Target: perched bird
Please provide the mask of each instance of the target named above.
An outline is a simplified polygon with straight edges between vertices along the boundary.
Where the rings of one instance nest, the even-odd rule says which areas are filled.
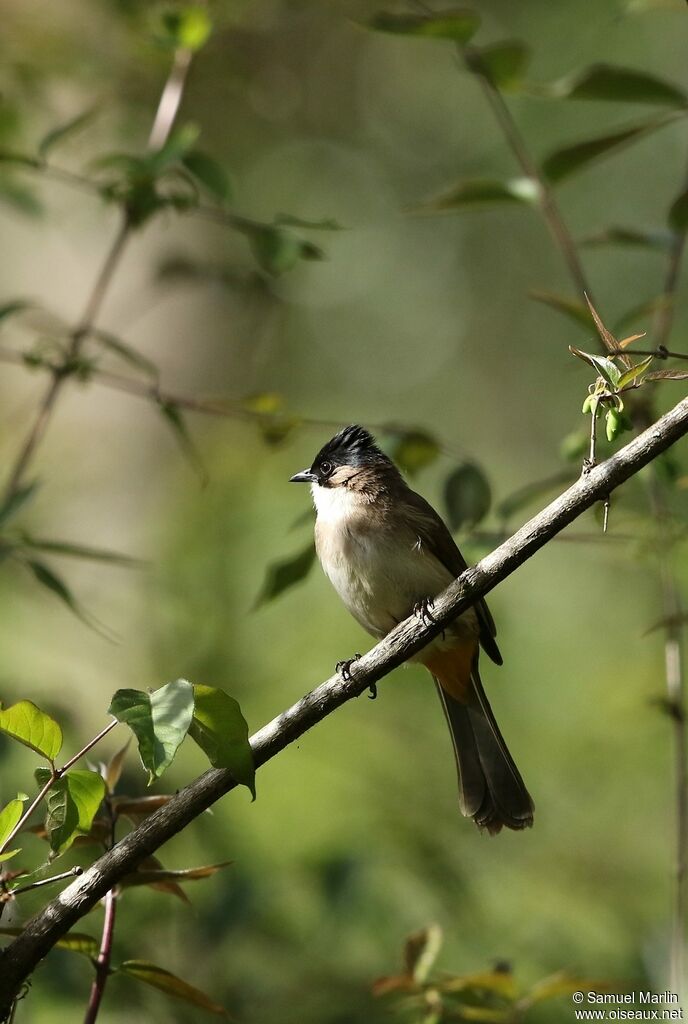
[[[414,612],[426,616],[434,598],[468,566],[441,518],[424,498],[409,488],[396,466],[380,449],[369,432],[354,424],[340,431],[319,451],[310,468],[291,476],[291,482],[310,482],[317,515],[315,530],[316,547],[321,565],[349,612],[377,640]],[[484,691],[477,666],[480,645],[495,663],[503,664],[496,642],[494,622],[485,602],[481,599],[413,658],[427,667],[434,677],[452,737],[457,762],[461,812],[493,835],[505,827],[517,830],[533,825],[533,803],[498,727]]]

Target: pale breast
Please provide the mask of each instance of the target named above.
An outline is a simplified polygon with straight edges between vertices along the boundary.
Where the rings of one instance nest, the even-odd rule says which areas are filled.
[[[323,492],[323,488],[316,488],[321,494],[313,493],[318,513],[315,531],[316,547],[323,569],[348,610],[371,635],[380,638],[412,613],[414,606],[424,598],[436,596],[450,583],[452,575],[420,542],[412,531],[401,528],[373,508],[365,506],[345,489],[339,488]],[[474,613],[470,612],[451,631],[475,633]]]

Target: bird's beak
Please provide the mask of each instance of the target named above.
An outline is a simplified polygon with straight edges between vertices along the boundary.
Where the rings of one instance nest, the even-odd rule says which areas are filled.
[[[311,472],[309,468],[293,475],[288,482],[313,482],[317,479],[315,474]]]

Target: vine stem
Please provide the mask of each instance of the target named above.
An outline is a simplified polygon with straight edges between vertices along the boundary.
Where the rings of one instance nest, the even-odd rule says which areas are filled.
[[[94,326],[133,230],[131,219],[125,209],[120,224],[86,302],[83,313],[69,336],[69,344],[61,365],[53,369],[52,376],[40,402],[34,419],[13,463],[4,492],[4,504],[8,503],[18,491],[39,446],[44,437],[65,382],[81,352],[83,345]],[[174,54],[171,67],[161,93],[148,142],[148,148],[153,151],[161,149],[168,140],[178,112],[192,58],[191,50],[179,47]]]

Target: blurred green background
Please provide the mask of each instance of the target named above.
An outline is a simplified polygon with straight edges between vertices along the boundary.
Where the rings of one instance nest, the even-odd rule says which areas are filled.
[[[341,422],[395,423],[424,429],[442,441],[446,452],[413,483],[440,508],[443,482],[456,461],[468,457],[485,467],[496,499],[561,469],[561,439],[585,426],[579,410],[590,377],[566,346],[596,344],[576,324],[528,298],[533,288],[573,295],[561,259],[537,213],[517,205],[430,218],[404,212],[460,178],[518,173],[475,80],[459,68],[452,45],[365,32],[357,25],[377,8],[366,0],[237,0],[212,7],[216,30],[192,68],[179,119],[202,127],[201,145],[228,168],[233,184],[232,210],[269,222],[277,213],[340,222],[342,231],[302,231],[327,257],[273,278],[259,269],[245,237],[196,217],[165,213],[133,239],[98,321],[159,364],[164,385],[187,395],[237,398],[275,392],[290,414],[312,419],[270,445],[251,421],[197,417],[187,420],[210,478],[202,488],[154,406],[94,384],[68,387],[33,468],[42,486],[24,519],[34,532],[138,555],[149,563],[139,572],[53,559],[81,603],[120,638],[113,645],[86,627],[9,562],[0,576],[0,698],[30,697],[66,724],[71,750],[103,726],[110,696],[119,687],[153,688],[179,676],[229,690],[254,730],[332,672],[334,663],[368,644],[318,569],[276,600],[254,608],[268,565],[298,552],[309,540],[308,494],[287,484]],[[640,482],[613,504],[609,542],[554,542],[505,582],[491,598],[506,666],[483,670],[492,705],[537,804],[534,830],[488,839],[458,814],[451,744],[429,678],[419,666],[397,671],[380,686],[379,700],[351,702],[260,771],[257,803],[238,791],[167,846],[161,859],[172,867],[232,859],[233,868],[188,890],[193,906],[142,888],[121,900],[115,954],[151,958],[204,988],[246,1024],[376,1024],[389,1010],[369,993],[374,978],[397,970],[405,935],[435,920],[446,932],[439,968],[468,973],[507,959],[524,985],[562,967],[591,976],[664,986],[673,842],[670,726],[652,702],[663,690],[662,633],[643,634],[662,615],[651,545],[617,538],[647,532]],[[102,153],[143,148],[170,58],[149,41],[149,4],[128,0],[4,0],[0,135],[3,148],[28,151],[45,132],[95,103],[99,116],[55,153],[54,163],[80,171]],[[484,0],[479,42],[518,37],[533,46],[531,77],[543,82],[599,60],[647,69],[684,85],[688,25],[684,3]],[[0,209],[4,257],[0,270],[1,301],[33,297],[70,323],[78,316],[115,229],[116,213],[96,197],[40,176],[11,172]],[[561,188],[561,204],[576,239],[613,224],[661,227],[683,176],[687,132],[682,120],[586,170]],[[564,103],[517,96],[508,101],[536,156],[648,114],[628,103]],[[602,314],[610,322],[662,291],[663,257],[640,249],[589,248],[583,256]],[[30,1000],[17,1021],[78,1020],[91,982],[87,964],[58,952],[36,974]],[[0,459],[10,465],[44,384],[40,374],[5,365],[0,376]],[[112,979],[99,1020],[110,1024],[131,1019],[191,1021],[203,1016],[154,992]],[[0,799],[31,786],[32,757],[1,742]],[[185,748],[156,791],[173,791],[204,768],[199,751]],[[21,317],[2,326],[2,345],[26,347],[42,325]],[[201,267],[193,281],[160,274],[172,258]],[[679,300],[673,348],[687,350],[685,307]],[[531,1019],[571,1020],[566,999]],[[125,786],[139,792],[145,780],[131,754]],[[598,519],[589,513],[570,532],[599,533]],[[667,384],[659,403],[678,401],[683,385]],[[468,538],[465,553],[477,559],[487,547]],[[107,739],[102,756],[122,743],[123,728]],[[686,577],[685,550],[677,547],[676,571]],[[99,935],[100,909],[82,927]],[[26,898],[14,923],[41,904]]]

